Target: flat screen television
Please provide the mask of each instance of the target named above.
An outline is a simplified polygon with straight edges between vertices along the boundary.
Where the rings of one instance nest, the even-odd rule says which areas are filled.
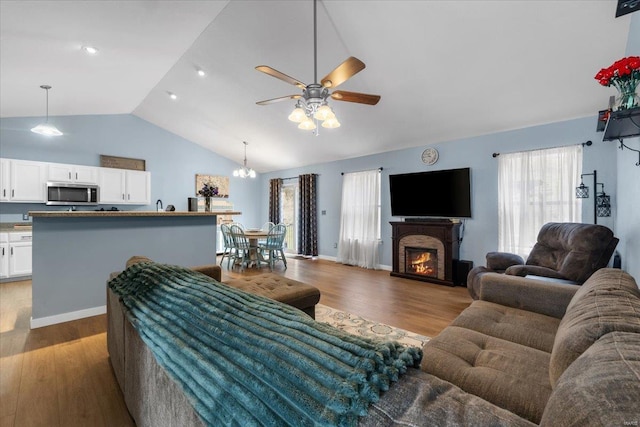
[[[410,217],[466,218],[471,218],[471,200],[470,167],[457,169],[389,175],[391,210],[391,216]]]

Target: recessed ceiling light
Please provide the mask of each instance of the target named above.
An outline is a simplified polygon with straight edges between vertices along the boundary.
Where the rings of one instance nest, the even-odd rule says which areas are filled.
[[[87,53],[93,55],[97,54],[98,53],[98,49],[94,47],[90,46],[83,46],[82,49],[83,50]]]
[[[177,100],[177,95],[171,92],[167,91],[167,93],[172,100]]]
[[[197,69],[197,74],[201,77],[207,76],[206,75],[205,71],[201,69]]]

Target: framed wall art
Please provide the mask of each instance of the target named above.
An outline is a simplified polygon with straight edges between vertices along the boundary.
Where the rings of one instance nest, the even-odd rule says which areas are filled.
[[[225,198],[229,198],[229,178],[226,176],[220,176],[200,174],[196,174],[195,179],[195,196],[202,197],[202,193],[201,195],[200,192],[206,185],[210,187],[218,187],[218,194],[212,197]]]

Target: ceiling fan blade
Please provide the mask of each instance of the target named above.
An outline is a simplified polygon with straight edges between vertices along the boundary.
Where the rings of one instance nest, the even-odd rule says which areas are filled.
[[[337,100],[341,101],[352,102],[371,105],[376,105],[381,98],[379,95],[374,95],[355,92],[343,91],[337,90],[339,91],[335,91],[331,94],[331,98]]]
[[[257,105],[267,105],[278,102],[293,99],[297,99],[301,97],[301,95],[289,95],[285,96],[256,102]]]
[[[255,69],[276,78],[298,87],[301,89],[305,89],[307,85],[303,83],[298,80],[268,66],[265,65],[255,66]]]
[[[354,57],[350,57],[342,63],[321,80],[321,84],[325,87],[330,88],[334,88],[341,84],[365,68],[365,63]]]

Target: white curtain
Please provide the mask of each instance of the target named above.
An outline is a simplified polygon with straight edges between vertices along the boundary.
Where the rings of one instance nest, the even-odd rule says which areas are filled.
[[[380,174],[378,170],[351,173],[344,173],[343,180],[341,216],[337,261],[344,264],[356,265],[364,268],[375,269],[379,268],[380,224]]]
[[[498,182],[499,206],[499,250],[517,254],[526,259],[536,241],[539,230],[546,222],[582,222],[581,210],[582,206],[581,199],[576,198],[575,189],[579,184],[582,167],[582,145],[572,146],[507,154],[500,154],[499,159],[499,178]]]

